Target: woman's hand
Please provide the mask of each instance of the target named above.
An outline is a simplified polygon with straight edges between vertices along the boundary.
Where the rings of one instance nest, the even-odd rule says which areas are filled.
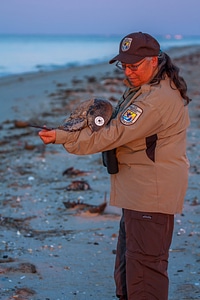
[[[47,144],[54,143],[56,139],[56,130],[45,130],[45,129],[41,131],[40,130],[38,134],[41,139],[44,143],[45,144]]]

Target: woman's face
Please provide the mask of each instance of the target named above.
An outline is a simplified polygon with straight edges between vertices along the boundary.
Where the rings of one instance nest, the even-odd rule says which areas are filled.
[[[158,57],[148,57],[144,59],[135,64],[123,64],[123,67],[125,67],[124,72],[129,81],[134,87],[138,87],[144,84],[149,82],[153,76],[154,73],[158,65]]]

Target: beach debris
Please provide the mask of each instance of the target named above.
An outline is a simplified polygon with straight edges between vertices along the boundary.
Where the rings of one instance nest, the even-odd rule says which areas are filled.
[[[62,175],[65,176],[65,175],[72,176],[82,176],[87,175],[92,172],[88,171],[85,171],[77,169],[74,169],[74,167],[70,167],[63,171]]]
[[[29,288],[24,287],[22,288],[17,288],[13,295],[11,297],[10,296],[8,300],[16,299],[21,300],[26,300],[30,297],[36,294],[37,293],[33,290]]]
[[[26,128],[28,126],[28,122],[20,120],[15,120],[14,123],[15,127],[18,128]]]
[[[97,131],[106,125],[109,121],[112,115],[113,109],[113,108],[110,102],[106,100],[100,99],[95,99],[90,99],[81,103],[80,104],[79,106],[72,111],[69,118],[65,120],[63,125],[62,125],[57,128],[63,130],[68,131],[78,131],[88,126],[92,131]]]
[[[102,80],[101,83],[104,85],[108,85],[119,86],[119,85],[123,80],[123,78],[121,77],[115,77],[113,78],[107,78]]]
[[[68,209],[73,209],[77,211],[80,211],[84,213],[94,214],[99,215],[97,214],[102,214],[105,210],[107,206],[106,194],[105,192],[104,198],[104,202],[99,205],[97,205],[89,204],[79,200],[79,199],[76,201],[69,201],[63,202],[64,206]]]
[[[109,99],[109,101],[114,102],[118,102],[119,100],[119,99],[113,96],[110,96]]]
[[[36,218],[36,216],[32,216],[24,218],[19,218],[5,217],[1,215],[0,216],[0,226],[4,226],[7,227],[20,229],[26,227],[28,225],[29,221],[35,218]]]
[[[58,87],[61,87],[66,86],[66,83],[56,83],[57,88]]]
[[[88,204],[79,200],[77,201],[71,201],[63,202],[64,206],[68,209],[74,209],[78,211],[82,211],[91,213],[92,214],[102,214],[104,211],[107,205],[107,201],[106,203],[105,201],[99,205],[94,205]]]
[[[30,144],[27,142],[25,142],[24,149],[27,150],[34,150],[36,146],[32,144]]]
[[[38,272],[37,271],[36,268],[34,264],[27,262],[19,263],[15,263],[11,262],[12,266],[8,267],[2,267],[1,265],[1,273],[12,273],[16,272],[27,273],[33,274]]]
[[[3,146],[10,143],[9,142],[8,140],[1,140],[0,142],[0,146]]]
[[[200,204],[197,197],[193,197],[195,198],[193,199],[190,205],[193,206],[195,206],[200,205]]]
[[[36,150],[37,152],[42,154],[43,155],[45,154],[46,146],[45,144],[38,144],[36,145],[25,141],[24,145],[24,149],[30,151]]]
[[[95,76],[86,76],[88,83],[96,83],[98,80]]]
[[[71,184],[68,185],[65,189],[68,191],[82,191],[91,190],[91,187],[90,186],[86,181],[82,180],[75,180],[77,181],[72,181]]]
[[[59,190],[76,191],[82,191],[91,190],[91,187],[90,186],[86,181],[82,180],[74,180],[76,181],[72,181],[68,186],[65,187],[51,188],[55,190]]]
[[[55,237],[74,234],[77,231],[71,230],[62,230],[59,228],[60,229],[44,230],[39,230],[31,228],[28,224],[21,224],[20,226],[14,222],[15,223],[10,223],[10,221],[8,222],[4,222],[0,223],[0,226],[10,229],[12,228],[17,229],[17,235],[22,234],[23,234],[24,237],[29,238],[36,238],[40,240],[43,240],[49,237],[52,237],[57,236]],[[5,251],[11,251],[11,249],[9,243],[5,242],[4,241],[5,247]],[[2,261],[0,258],[0,263],[6,262],[11,262],[12,260],[11,258],[7,258],[7,259],[7,261],[4,261],[6,258],[6,256]]]
[[[83,80],[81,79],[73,78],[71,82],[73,83],[71,84],[78,84],[82,83]]]
[[[2,259],[0,259],[0,264],[5,263],[10,263],[15,261],[15,259],[6,255],[3,255]],[[1,267],[0,272],[1,274],[3,269]]]
[[[84,93],[88,90],[87,89],[81,88],[74,88],[76,89],[71,88],[63,89],[61,88],[59,89],[55,92],[49,94],[49,97],[55,97],[57,99],[69,99],[69,98],[71,95],[74,101],[74,97],[77,96],[78,93]]]
[[[177,233],[178,236],[183,235],[187,232],[186,231],[184,228],[180,228],[178,232]]]

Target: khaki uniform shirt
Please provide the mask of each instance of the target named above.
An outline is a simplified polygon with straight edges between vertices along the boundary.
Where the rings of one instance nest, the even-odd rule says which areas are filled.
[[[154,85],[144,84],[131,98],[129,95],[129,102],[125,101],[121,105],[120,109],[116,117],[110,121],[109,125],[96,132],[92,133],[90,129],[86,128],[79,132],[68,132],[56,130],[56,143],[63,144],[65,148],[68,152],[80,155],[97,153],[116,148],[116,153],[119,166],[119,173],[111,175],[111,186],[110,201],[111,205],[133,210],[151,212],[156,212],[172,214],[181,213],[188,182],[188,173],[189,163],[186,154],[186,132],[189,122],[188,108],[184,104],[179,92],[174,86],[172,89],[168,78],[161,81],[159,85]]]

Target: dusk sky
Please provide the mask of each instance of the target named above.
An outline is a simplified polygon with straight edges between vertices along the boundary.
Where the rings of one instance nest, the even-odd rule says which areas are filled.
[[[0,0],[0,34],[14,33],[21,34],[102,34],[125,34],[136,31],[140,31],[147,32],[151,34],[167,34],[200,35],[200,0],[106,0]]]

